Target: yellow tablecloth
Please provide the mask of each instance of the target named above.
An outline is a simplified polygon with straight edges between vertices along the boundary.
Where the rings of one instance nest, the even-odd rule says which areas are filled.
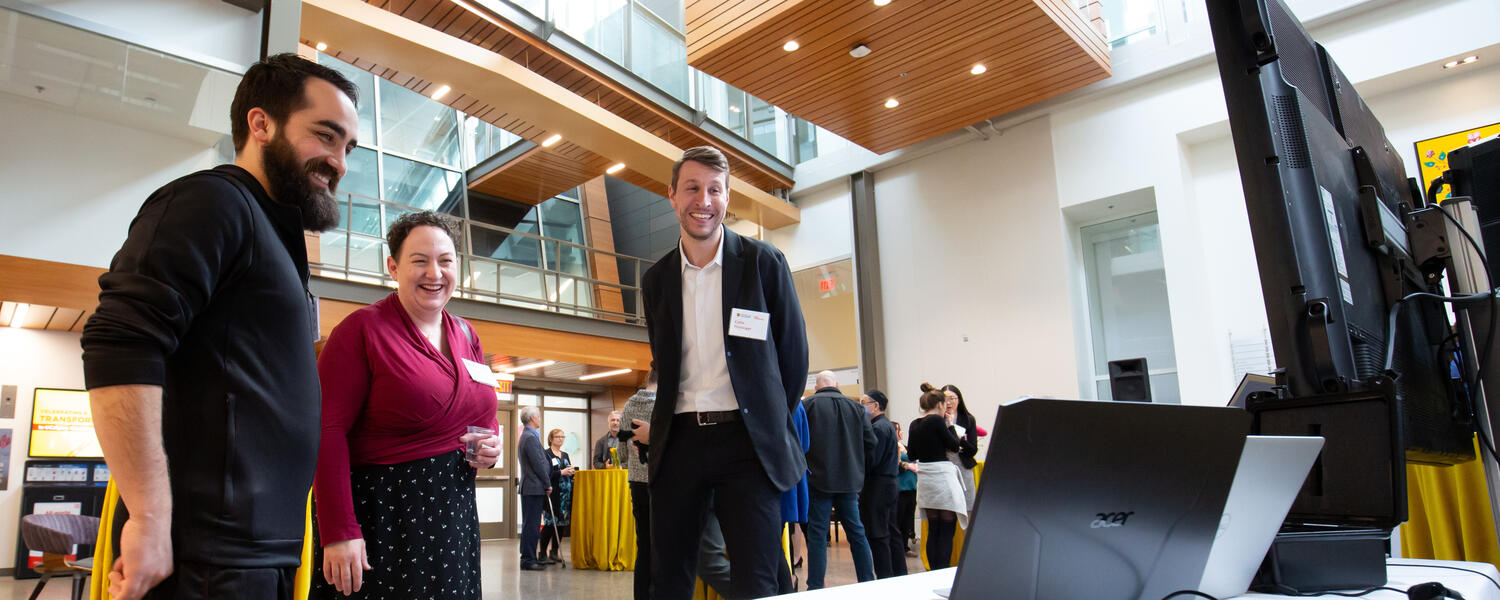
[[[107,576],[111,569],[114,560],[113,549],[113,519],[119,496],[115,481],[111,478],[108,483],[101,513],[100,526],[95,546],[89,596],[91,600],[109,600],[113,597],[108,592],[109,582]],[[304,541],[300,566],[296,573],[294,584],[294,599],[299,600],[306,600],[309,594],[312,574],[311,493],[309,490],[306,516]]]
[[[926,520],[921,518],[922,509],[919,508],[917,518],[921,520],[920,527],[921,542],[918,544],[921,561],[924,567],[930,570],[926,549],[925,541],[928,535],[928,524]],[[965,529],[961,527],[956,527],[955,532],[951,558],[949,566],[958,566],[964,541]],[[973,470],[975,480],[976,494],[979,479],[982,472],[984,463],[980,460]]]
[[[636,544],[635,525],[626,471],[622,469],[592,469],[577,471],[574,476],[571,523],[571,555],[573,568],[612,571],[633,570],[636,562]]]

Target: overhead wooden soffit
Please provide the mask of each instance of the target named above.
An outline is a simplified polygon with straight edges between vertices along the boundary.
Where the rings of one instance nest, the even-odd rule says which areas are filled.
[[[688,0],[686,4],[688,64],[875,152],[887,153],[1107,78],[1111,72],[1107,41],[1065,0],[947,0],[942,2],[899,0],[877,7],[869,0]],[[871,52],[862,58],[851,57],[850,50],[862,44]],[[782,49],[789,40],[799,44],[795,52]],[[970,74],[975,64],[985,65],[983,74]],[[884,106],[892,97],[900,103],[894,109]]]
[[[456,107],[479,105],[498,109],[470,112],[537,143],[554,133],[561,134],[565,142],[605,160],[592,160],[582,181],[601,175],[608,166],[622,161],[630,172],[662,185],[670,180],[672,163],[681,156],[681,149],[649,131],[536,72],[496,52],[359,0],[304,0],[301,37],[308,43],[326,42],[331,52],[364,68],[375,62],[388,72],[395,71],[421,78],[419,93],[430,83],[448,85],[452,90],[443,102]],[[773,229],[800,222],[800,209],[731,173],[730,212]],[[499,121],[485,114],[499,111],[505,116]],[[522,124],[521,128],[507,126],[510,121]]]

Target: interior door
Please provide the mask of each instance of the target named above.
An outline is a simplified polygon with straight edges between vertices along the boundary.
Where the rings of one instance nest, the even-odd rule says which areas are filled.
[[[497,413],[499,427],[496,435],[500,438],[501,455],[494,468],[478,471],[476,479],[476,502],[482,540],[500,539],[512,537],[516,527],[509,515],[515,514],[512,504],[518,502],[515,476],[515,456],[518,430],[515,423],[516,413],[514,406],[502,405]]]

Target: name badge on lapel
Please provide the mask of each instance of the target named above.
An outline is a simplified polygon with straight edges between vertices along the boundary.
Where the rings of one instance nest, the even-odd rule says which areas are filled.
[[[765,312],[753,311],[734,307],[731,314],[731,322],[728,333],[733,336],[764,341],[767,337],[769,322],[769,314]]]
[[[487,366],[477,362],[465,358],[461,358],[462,361],[472,379],[476,382],[487,385],[491,387],[498,387],[499,383],[493,371]]]

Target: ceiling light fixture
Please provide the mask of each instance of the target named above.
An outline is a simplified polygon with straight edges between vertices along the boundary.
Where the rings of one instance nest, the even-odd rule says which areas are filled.
[[[12,315],[10,326],[13,327],[18,328],[22,327],[23,322],[29,311],[29,304],[18,303]]]
[[[432,94],[431,98],[436,101],[441,99],[445,96],[451,91],[451,87],[445,84],[441,86]]]
[[[899,102],[896,98],[891,98],[886,100],[884,104],[885,108],[895,108],[899,106]]]
[[[1478,61],[1477,55],[1471,55],[1462,59],[1453,60],[1448,62],[1443,65],[1443,69],[1449,69]]]
[[[869,47],[863,44],[858,44],[849,51],[850,56],[854,58],[861,58],[870,54],[871,50]]]
[[[983,64],[976,64],[971,68],[970,73],[973,75],[979,75],[985,73],[987,69]]]
[[[613,175],[623,170],[627,166],[623,163],[616,163],[610,167],[606,170],[606,174]]]
[[[541,144],[542,147],[549,147],[559,142],[562,138],[561,134],[553,134],[553,135],[544,140]]]
[[[596,373],[580,376],[579,380],[583,381],[631,373],[633,369],[625,368],[615,370]]]
[[[323,42],[319,42],[315,45],[316,51],[323,52],[327,50],[327,44]]]
[[[798,50],[800,46],[795,40],[791,40],[786,42],[783,46],[783,49],[788,52],[790,52]]]
[[[892,0],[874,0],[874,6],[885,6],[889,4]]]
[[[535,362],[524,365],[508,368],[503,371],[506,373],[513,373],[541,368],[555,364],[555,360],[545,360],[543,361]]]

